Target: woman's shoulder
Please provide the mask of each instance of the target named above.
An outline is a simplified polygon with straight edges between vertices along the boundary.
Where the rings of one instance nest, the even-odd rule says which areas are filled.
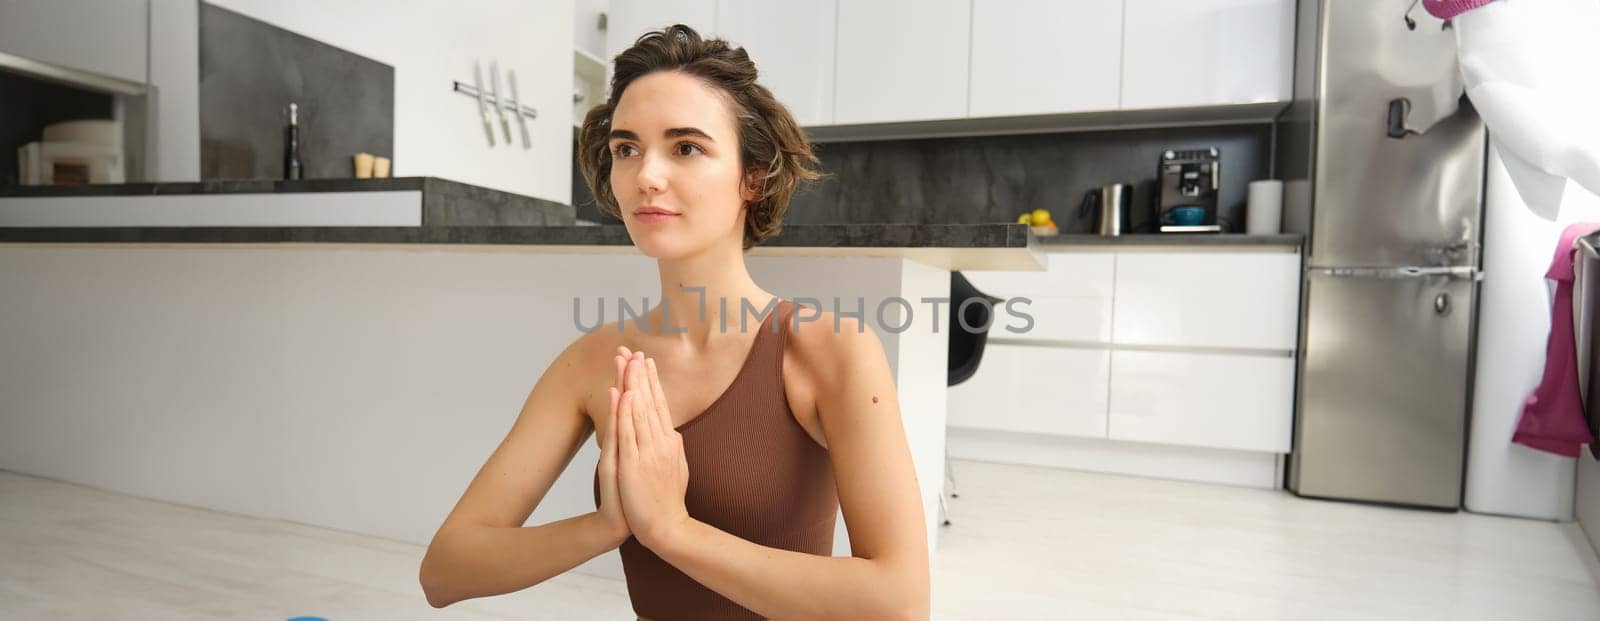
[[[829,427],[823,421],[830,416],[859,411],[849,405],[857,400],[870,398],[876,404],[880,395],[893,393],[892,377],[885,352],[875,330],[861,318],[827,312],[816,313],[815,320],[809,311],[798,318],[805,321],[790,324],[785,344],[784,379],[791,406],[800,422],[825,449],[834,446],[822,430]],[[833,429],[849,429],[849,425],[839,425]]]
[[[585,414],[604,402],[604,386],[610,385],[614,375],[613,356],[618,352],[618,347],[629,343],[625,329],[620,331],[618,324],[614,322],[579,334],[561,351],[546,370],[547,379],[561,387]]]
[[[569,343],[562,355],[570,362],[577,363],[601,364],[602,368],[608,368],[612,357],[617,351],[619,346],[630,345],[636,341],[630,335],[638,329],[629,322],[613,321],[583,332]]]
[[[614,345],[625,343],[624,333],[631,323],[619,320],[599,325],[583,332],[573,340],[573,346],[585,348],[603,348],[609,345],[614,349]]]
[[[825,387],[837,382],[867,365],[887,362],[881,342],[869,323],[849,313],[840,314],[795,306],[789,319],[785,348],[790,356],[807,375]]]

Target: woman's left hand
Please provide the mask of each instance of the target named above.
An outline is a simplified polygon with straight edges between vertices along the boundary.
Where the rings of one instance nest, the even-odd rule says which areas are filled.
[[[619,484],[623,510],[630,529],[642,545],[653,549],[691,520],[684,503],[689,473],[681,436],[674,428],[654,362],[636,351],[626,365],[624,391],[617,411]]]

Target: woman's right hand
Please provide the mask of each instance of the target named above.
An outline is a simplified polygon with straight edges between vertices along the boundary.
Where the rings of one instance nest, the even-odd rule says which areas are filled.
[[[624,347],[619,347],[619,353],[613,358],[616,369],[616,385],[609,389],[610,410],[607,420],[611,422],[600,439],[601,453],[597,473],[599,480],[599,506],[597,511],[600,521],[619,546],[632,534],[625,519],[619,492],[618,471],[618,431],[615,423],[624,381],[627,362],[633,354]]]

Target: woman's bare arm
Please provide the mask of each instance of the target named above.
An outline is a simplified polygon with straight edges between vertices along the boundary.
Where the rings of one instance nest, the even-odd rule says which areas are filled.
[[[848,529],[853,556],[840,558],[813,555],[758,545],[691,518],[648,543],[659,556],[699,582],[747,608],[770,618],[828,618],[927,619],[930,613],[929,565],[925,524],[915,471],[900,416],[895,385],[879,340],[870,329],[858,334],[848,319],[836,334],[825,317],[808,330],[796,330],[792,350],[815,377],[818,410],[834,471],[839,500]]]
[[[628,534],[619,534],[594,512],[528,528],[523,524],[593,430],[581,402],[581,387],[593,384],[585,376],[583,337],[563,351],[538,380],[512,428],[478,473],[433,538],[422,561],[419,578],[429,604],[439,608],[461,600],[513,592],[541,583],[621,544]]]
[[[600,554],[618,547],[621,541],[606,533],[593,512],[537,526],[525,527],[507,527],[480,525],[460,525],[441,529],[431,542],[422,567],[421,580],[429,604],[439,609],[458,601],[519,591],[561,574]]]

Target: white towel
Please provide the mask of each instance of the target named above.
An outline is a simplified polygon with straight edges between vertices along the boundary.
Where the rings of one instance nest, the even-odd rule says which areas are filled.
[[[1600,101],[1600,81],[1594,80],[1594,61],[1600,58],[1600,39],[1592,31],[1600,21],[1600,0],[1501,0],[1458,15],[1452,20],[1466,93],[1496,139],[1510,177],[1525,203],[1542,219],[1556,220],[1567,178],[1600,195],[1600,116],[1593,113],[1595,102]]]

